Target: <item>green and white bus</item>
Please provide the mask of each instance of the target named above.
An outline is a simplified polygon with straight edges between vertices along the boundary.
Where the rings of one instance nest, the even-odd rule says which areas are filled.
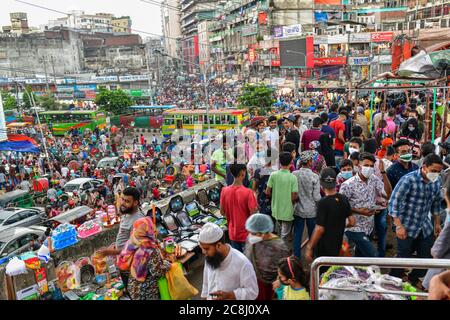
[[[87,128],[93,131],[97,126],[100,129],[104,129],[106,126],[106,114],[102,111],[47,111],[39,114],[40,119],[41,123],[46,124],[51,130],[54,135],[58,135],[62,136],[72,129],[77,128],[82,132]]]

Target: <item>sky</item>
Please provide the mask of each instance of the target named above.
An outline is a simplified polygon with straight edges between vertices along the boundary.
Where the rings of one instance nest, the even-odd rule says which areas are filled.
[[[114,14],[116,16],[130,16],[132,20],[132,28],[140,30],[158,35],[162,35],[161,18],[161,11],[160,6],[143,2],[139,0],[48,0],[23,0],[26,2],[63,12],[67,12],[71,10],[83,10],[87,14],[92,14],[101,12]],[[60,17],[64,17],[64,15],[56,12],[31,6],[14,0],[0,0],[0,26],[10,25],[9,12],[23,12],[27,13],[29,26],[39,26],[48,23],[48,20],[53,20]],[[140,33],[143,38],[152,35]],[[158,3],[162,0],[154,0]]]

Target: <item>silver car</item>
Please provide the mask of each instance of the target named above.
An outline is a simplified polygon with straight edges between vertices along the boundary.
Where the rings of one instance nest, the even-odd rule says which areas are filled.
[[[33,248],[30,247],[30,241],[34,240],[37,245],[39,239],[43,236],[46,230],[46,227],[40,226],[32,226],[34,227],[24,228],[20,227],[6,230],[0,233],[0,264],[7,262],[11,258],[22,253],[29,251],[33,251]]]
[[[44,211],[44,209],[38,208],[7,208],[0,211],[0,236],[5,231],[9,229],[13,229],[19,227],[28,227],[37,225],[41,225],[45,222],[46,218]]]

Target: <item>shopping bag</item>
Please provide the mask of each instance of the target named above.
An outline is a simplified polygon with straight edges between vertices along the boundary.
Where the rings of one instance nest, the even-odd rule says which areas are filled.
[[[190,284],[184,275],[181,263],[173,263],[170,270],[166,274],[168,285],[169,292],[172,300],[186,300],[191,298],[198,294],[198,290]]]
[[[172,300],[172,299],[169,292],[168,282],[166,278],[167,277],[161,277],[158,281],[158,286],[161,300]]]
[[[351,248],[347,241],[343,240],[342,247],[341,245],[340,253],[339,255],[343,257],[352,257]]]

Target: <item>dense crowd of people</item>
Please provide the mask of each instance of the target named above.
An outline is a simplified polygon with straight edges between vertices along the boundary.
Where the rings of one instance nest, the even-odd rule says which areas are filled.
[[[313,259],[322,256],[352,255],[358,257],[447,258],[450,251],[449,231],[450,181],[447,177],[449,164],[449,141],[437,145],[432,143],[425,119],[424,96],[413,94],[405,100],[384,97],[349,99],[345,94],[306,94],[295,100],[291,95],[278,95],[278,103],[287,105],[283,112],[266,117],[256,117],[236,135],[236,131],[224,132],[219,148],[213,152],[208,164],[217,181],[223,185],[220,198],[220,211],[228,219],[227,235],[218,225],[206,223],[199,234],[199,246],[206,257],[201,297],[205,299],[309,299],[308,268]],[[129,140],[125,139],[126,128],[114,128],[93,131],[73,129],[63,137],[55,137],[49,132],[26,132],[28,136],[43,145],[44,140],[49,157],[12,153],[3,154],[0,170],[0,187],[6,191],[20,188],[32,192],[32,180],[48,175],[51,183],[45,196],[48,200],[46,211],[49,219],[79,205],[86,205],[95,210],[105,210],[108,205],[115,204],[122,216],[115,249],[103,250],[103,256],[116,256],[123,281],[132,299],[159,299],[157,280],[168,271],[173,257],[159,253],[152,219],[144,216],[140,206],[144,200],[159,198],[155,164],[166,160],[159,157],[164,145],[155,135],[150,142],[142,134]],[[173,104],[183,100],[183,106],[192,107],[202,99],[202,85],[192,80],[182,84],[168,80],[158,98],[158,104]],[[414,286],[426,290],[436,282],[437,270],[414,270],[407,274],[403,270],[393,269],[390,274],[408,281]],[[77,192],[65,197],[64,186],[73,179],[81,177],[101,178],[105,182],[91,191]],[[224,94],[222,86],[217,83],[210,88],[210,104],[235,104],[234,86],[229,86]],[[118,157],[115,163],[99,168],[99,161],[106,157]],[[301,112],[301,106],[310,108],[308,116]],[[443,105],[443,97],[438,97],[438,104]]]

